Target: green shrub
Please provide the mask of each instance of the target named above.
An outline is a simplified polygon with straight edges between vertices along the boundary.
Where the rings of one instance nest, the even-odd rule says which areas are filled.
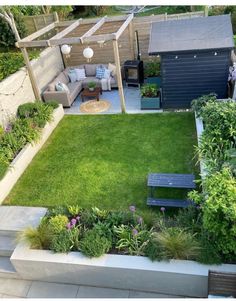
[[[71,216],[74,217],[78,216],[78,215],[81,211],[81,207],[77,205],[68,205],[67,208],[68,211]]]
[[[106,237],[98,235],[97,231],[93,230],[88,230],[90,231],[85,232],[84,237],[80,242],[79,247],[82,253],[86,256],[91,257],[89,258],[95,257],[99,257],[108,252],[110,249],[112,245],[111,241],[109,241]]]
[[[236,179],[232,175],[229,169],[225,168],[221,172],[217,172],[206,177],[203,183],[205,194],[194,191],[188,195],[196,202],[201,204],[203,215],[203,227],[211,236],[213,241],[215,241],[217,250],[222,254],[236,256],[236,226],[235,222],[236,218]]]
[[[22,53],[20,52],[2,52],[4,53],[0,53],[0,81],[19,70],[21,68],[25,66],[25,65]],[[39,56],[39,52],[33,51],[35,52],[30,52],[29,55],[30,59],[33,59],[38,57]]]
[[[51,243],[52,238],[52,234],[48,226],[47,220],[43,218],[40,224],[37,228],[28,227],[19,235],[18,239],[21,240],[25,241],[31,245],[29,246],[33,249],[49,249],[49,247]]]
[[[122,251],[127,254],[132,255],[144,255],[146,247],[150,238],[150,231],[148,231],[137,226],[135,227],[137,228],[132,228],[126,225],[122,225],[118,227],[114,227],[114,231],[117,237],[117,241],[116,246],[117,249]]]
[[[20,119],[30,118],[33,120],[34,124],[40,128],[43,128],[47,122],[51,121],[53,109],[53,106],[44,103],[40,101],[37,101],[33,103],[27,103],[19,106],[18,109],[17,114]]]
[[[113,228],[112,227],[111,228],[109,224],[98,221],[94,226],[93,229],[99,236],[101,236],[105,237],[110,241],[114,242],[115,239],[114,238]]]
[[[73,242],[71,238],[70,231],[66,229],[65,229],[53,236],[52,241],[50,247],[51,250],[57,253],[66,253],[70,252],[73,247]]]
[[[192,100],[191,104],[192,110],[196,112],[197,117],[200,117],[202,112],[203,107],[205,106],[208,101],[211,101],[209,100],[215,101],[217,98],[215,93],[212,93],[208,95],[204,95],[200,97],[199,97],[196,99]]]
[[[153,234],[153,240],[159,247],[161,251],[162,256],[167,259],[192,259],[196,259],[200,252],[200,248],[199,244],[196,239],[194,234],[188,232],[183,229],[175,227],[177,228],[168,228],[159,233],[157,232]]]
[[[108,216],[107,216],[105,220],[108,225],[109,223],[110,227],[116,226],[119,226],[123,224],[128,225],[136,225],[137,222],[136,217],[132,212],[128,211],[111,211]]]
[[[144,69],[144,76],[147,77],[151,77],[160,76],[160,71],[161,73],[160,66],[160,61],[154,60],[150,61],[146,63],[145,62]]]
[[[60,232],[65,229],[66,229],[66,225],[68,224],[69,220],[67,216],[63,215],[58,215],[51,217],[49,221],[49,226],[52,232],[56,234]]]
[[[144,254],[152,261],[157,261],[166,260],[165,255],[160,245],[155,241],[154,240],[152,236],[151,237],[146,246],[144,250]]]
[[[156,97],[157,95],[158,89],[158,85],[156,84],[145,84],[141,86],[140,92],[142,97]]]
[[[53,110],[59,107],[59,105],[57,101],[52,100],[52,101],[47,102],[47,105],[51,106],[53,109]]]

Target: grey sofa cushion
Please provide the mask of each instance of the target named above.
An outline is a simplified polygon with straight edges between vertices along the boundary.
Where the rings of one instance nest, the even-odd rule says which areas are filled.
[[[69,89],[70,93],[70,97],[72,101],[75,99],[81,90],[82,88],[82,82],[77,82],[73,83],[68,83],[68,85],[67,85]]]

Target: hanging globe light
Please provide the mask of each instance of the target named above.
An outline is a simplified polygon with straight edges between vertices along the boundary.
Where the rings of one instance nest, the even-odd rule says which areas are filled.
[[[92,57],[93,57],[94,53],[93,49],[88,46],[89,47],[86,47],[83,51],[83,56],[88,60],[86,61],[90,62]]]
[[[71,49],[73,47],[66,44],[65,44],[61,46],[61,52],[67,57],[71,56],[70,55]]]

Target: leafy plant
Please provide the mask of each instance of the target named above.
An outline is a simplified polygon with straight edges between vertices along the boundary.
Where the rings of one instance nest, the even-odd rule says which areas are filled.
[[[200,252],[200,248],[199,244],[196,239],[194,234],[190,233],[183,229],[175,227],[176,228],[168,228],[158,233],[157,232],[153,234],[153,241],[158,244],[159,247],[164,258],[169,259],[196,259]]]
[[[235,222],[236,218],[236,212],[235,208],[236,204],[236,179],[232,175],[229,169],[225,168],[222,171],[211,174],[203,182],[204,191],[201,193],[194,191],[188,195],[196,202],[201,204],[203,215],[203,227],[211,236],[212,240],[214,240],[216,244],[216,249],[221,253],[225,255],[231,254],[236,255],[236,226]]]
[[[80,243],[79,247],[82,253],[87,256],[91,258],[92,257],[99,257],[108,252],[110,249],[112,245],[110,239],[109,241],[106,237],[102,236],[99,235],[96,230],[90,230],[86,232],[85,233],[84,237],[80,242]]]
[[[153,61],[150,61],[146,63],[145,62],[144,69],[144,76],[147,77],[152,77],[159,76],[160,74],[160,62],[156,60],[151,60]]]
[[[66,229],[66,225],[68,224],[69,220],[67,216],[63,215],[58,215],[51,217],[49,220],[49,226],[52,232],[53,233],[57,234]]]
[[[49,249],[49,247],[51,243],[52,237],[53,237],[49,227],[48,228],[47,220],[43,218],[40,224],[37,228],[29,227],[24,230],[18,237],[19,240],[24,241],[25,241],[31,245],[29,246],[33,249]]]
[[[73,241],[69,230],[65,229],[61,231],[58,234],[53,236],[52,241],[50,247],[50,249],[57,253],[68,253],[73,247]]]
[[[93,89],[96,87],[96,83],[93,81],[92,81],[88,83],[88,88]]]
[[[150,231],[148,231],[137,226],[137,227],[132,229],[130,226],[124,225],[122,225],[118,227],[114,227],[114,231],[117,236],[117,240],[116,247],[118,250],[122,250],[125,253],[132,255],[144,255],[146,246],[147,246],[150,236]]]
[[[158,88],[157,84],[146,84],[142,85],[140,92],[142,97],[155,97],[157,96]]]
[[[67,208],[69,213],[74,217],[78,215],[81,211],[81,207],[77,205],[68,205]]]
[[[196,112],[197,117],[200,117],[202,112],[203,107],[207,104],[207,102],[211,100],[211,101],[215,101],[217,99],[217,95],[215,93],[211,93],[211,94],[201,96],[196,99],[192,100],[191,104],[192,110]]]

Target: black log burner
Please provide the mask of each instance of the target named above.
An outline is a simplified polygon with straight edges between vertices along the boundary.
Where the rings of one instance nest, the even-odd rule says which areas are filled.
[[[144,81],[144,76],[143,61],[140,60],[139,42],[138,37],[138,33],[139,32],[135,31],[137,47],[138,52],[137,59],[138,60],[128,60],[124,62],[124,72],[126,84],[131,84],[140,86]]]

